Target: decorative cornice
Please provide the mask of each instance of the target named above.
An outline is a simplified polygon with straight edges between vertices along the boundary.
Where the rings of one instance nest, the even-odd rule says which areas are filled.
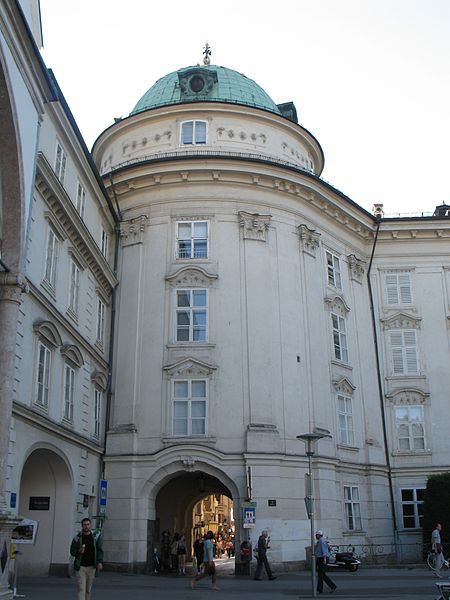
[[[106,373],[102,372],[98,370],[94,370],[91,374],[91,380],[93,383],[95,385],[103,391],[105,391],[106,390],[108,381]]]
[[[267,242],[268,238],[268,232],[270,224],[271,215],[266,215],[255,213],[250,213],[243,211],[238,212],[239,218],[239,225],[242,231],[243,239],[248,239]]]
[[[356,388],[350,380],[345,377],[340,378],[342,379],[332,381],[332,386],[335,391],[343,393],[351,396]]]
[[[167,275],[165,278],[172,287],[188,286],[201,287],[210,286],[214,280],[218,279],[218,275],[210,273],[203,268],[198,266],[184,266],[171,275]]]
[[[326,307],[331,311],[335,311],[343,313],[347,313],[350,312],[350,308],[342,297],[337,295],[326,297],[325,296],[324,300]]]
[[[390,401],[394,405],[400,405],[423,404],[431,394],[417,388],[406,388],[404,389],[398,389],[385,395],[386,399]]]
[[[416,317],[412,315],[402,312],[398,312],[391,316],[380,319],[382,326],[383,330],[396,329],[420,329],[421,325],[421,317]]]
[[[350,278],[358,283],[362,283],[363,278],[365,271],[366,262],[361,259],[359,259],[353,254],[347,256]]]
[[[76,345],[70,344],[66,344],[61,347],[60,351],[64,358],[78,368],[81,368],[84,364],[84,360],[81,352]]]
[[[315,230],[310,228],[304,224],[300,224],[297,228],[300,242],[300,246],[303,252],[304,252],[315,258],[316,256],[316,251],[319,247],[321,234]]]
[[[186,358],[171,364],[164,366],[163,370],[167,372],[170,377],[174,377],[179,375],[188,376],[186,375],[203,376],[209,376],[218,368],[217,366],[197,359],[192,357],[186,357]]]
[[[40,336],[42,338],[47,342],[54,348],[62,345],[62,341],[61,337],[57,328],[51,321],[47,321],[40,319],[33,324],[33,329],[36,335]]]
[[[142,243],[145,230],[148,224],[149,216],[144,214],[120,223],[120,236],[122,240],[122,246],[124,247]]]

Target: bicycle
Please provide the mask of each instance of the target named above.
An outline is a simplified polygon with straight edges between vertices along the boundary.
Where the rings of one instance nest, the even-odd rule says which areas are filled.
[[[436,571],[437,560],[438,554],[434,551],[432,550],[428,553],[426,561],[429,567],[432,571]],[[441,570],[445,568],[449,569],[449,561],[445,558],[444,554],[443,556],[444,560],[441,566]]]

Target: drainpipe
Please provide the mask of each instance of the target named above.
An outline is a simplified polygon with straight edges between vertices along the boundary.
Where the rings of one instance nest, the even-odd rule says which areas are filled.
[[[374,305],[373,297],[373,293],[370,276],[375,251],[382,217],[379,213],[376,217],[377,226],[370,259],[369,266],[367,272],[367,277],[370,305],[371,317],[373,332],[373,337],[375,349],[376,365],[378,389],[382,419],[383,436],[386,465],[388,470],[388,479],[394,535],[395,553],[398,560],[399,557],[398,532],[395,505],[394,491],[392,477],[392,470],[389,452],[389,448],[386,423],[386,413],[384,403],[384,393],[381,373],[379,347]]]

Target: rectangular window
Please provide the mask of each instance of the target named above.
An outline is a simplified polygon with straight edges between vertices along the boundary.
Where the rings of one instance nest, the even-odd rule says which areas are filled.
[[[411,278],[409,273],[386,273],[385,278],[386,292],[387,304],[391,305],[408,304],[412,304]]]
[[[207,337],[207,289],[186,289],[184,290],[177,290],[176,325],[176,341],[192,341],[197,342],[202,341],[206,341]]]
[[[51,350],[39,340],[38,345],[38,353],[37,376],[36,405],[37,404],[43,407],[48,407],[50,375],[51,355]]]
[[[77,195],[76,202],[75,206],[77,211],[82,219],[84,218],[85,202],[86,197],[86,193],[84,188],[80,182],[78,182],[77,189]]]
[[[57,287],[56,286],[57,260],[58,257],[59,241],[55,233],[50,226],[48,230],[46,260],[44,280],[53,288]]]
[[[177,258],[183,259],[190,258],[208,258],[208,221],[177,222],[177,231],[176,235],[177,239]]]
[[[181,124],[181,145],[191,145],[206,144],[207,138],[207,125],[206,121],[188,121]]]
[[[74,394],[75,372],[69,365],[65,364],[64,371],[64,419],[71,421],[73,420],[73,410]]]
[[[184,380],[173,382],[173,435],[191,435],[193,436],[206,434],[206,418],[207,384],[206,380]]]
[[[101,247],[101,252],[105,258],[107,258],[108,246],[108,235],[104,229],[102,227],[101,234],[101,244],[100,249]]]
[[[104,342],[104,331],[105,315],[106,307],[104,303],[99,299],[97,301],[97,311],[96,334],[96,341],[101,344],[105,343]]]
[[[399,329],[389,331],[392,357],[392,374],[398,375],[419,374],[419,369],[417,351],[417,345],[416,330]]]
[[[94,436],[98,438],[100,437],[101,429],[101,421],[102,399],[102,391],[96,388],[94,390],[94,421],[93,425],[94,431]]]
[[[331,312],[333,334],[334,356],[336,360],[339,360],[348,363],[348,354],[346,334],[346,328],[345,319],[342,317]]]
[[[55,169],[55,174],[62,184],[64,183],[64,179],[66,166],[66,155],[64,150],[58,141],[56,148]]]
[[[401,489],[401,496],[402,516],[403,528],[408,529],[416,529],[422,527],[423,519],[423,510],[424,488],[409,488],[407,489]]]
[[[328,284],[338,289],[342,289],[341,277],[340,258],[332,253],[327,251],[326,253],[327,267],[327,276]]]
[[[344,486],[344,499],[346,519],[347,529],[350,530],[361,530],[362,528],[359,495],[359,488],[356,486]]]
[[[354,446],[355,442],[352,409],[352,398],[345,396],[339,394],[337,397],[338,407],[339,435],[340,442],[347,445]]]
[[[78,314],[79,289],[80,281],[80,270],[75,262],[72,260],[70,263],[70,270],[69,293],[69,308],[74,314]]]
[[[424,450],[425,448],[424,410],[423,406],[395,406],[395,417],[398,445],[398,450],[405,451]]]

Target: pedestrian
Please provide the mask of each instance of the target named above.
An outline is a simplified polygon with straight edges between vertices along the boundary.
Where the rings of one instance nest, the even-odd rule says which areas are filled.
[[[442,526],[439,522],[436,526],[431,535],[431,542],[432,550],[436,555],[436,565],[434,570],[436,575],[441,578],[441,570],[444,565],[449,566],[444,556],[441,540],[441,536]]]
[[[170,548],[171,566],[171,570],[177,572],[178,570],[178,547],[179,535],[175,531]]]
[[[92,532],[92,524],[90,519],[86,517],[82,519],[81,524],[82,530],[73,538],[70,549],[71,556],[75,557],[74,566],[78,587],[78,600],[90,600],[91,596],[91,590],[96,572],[102,570],[103,566],[103,552],[100,531]]]
[[[257,560],[257,566],[254,578],[256,580],[262,580],[262,572],[264,567],[267,574],[268,579],[272,580],[276,579],[272,572],[270,565],[267,558],[267,551],[270,547],[270,536],[269,538],[267,530],[263,530],[260,535],[258,540],[257,547],[257,552],[256,556]]]
[[[191,585],[192,589],[194,589],[198,581],[205,577],[210,576],[212,577],[212,590],[216,591],[219,589],[216,584],[217,578],[216,570],[214,560],[214,551],[212,541],[214,537],[214,533],[212,531],[208,531],[205,537],[204,546],[204,553],[203,560],[204,566],[203,573],[199,574],[191,580]]]
[[[185,571],[186,555],[187,551],[186,546],[186,539],[184,534],[180,534],[182,535],[178,541],[177,547],[178,567],[178,572],[180,576],[185,576]]]
[[[203,536],[197,536],[193,546],[194,552],[196,559],[197,573],[200,574],[201,570],[201,566],[203,562],[204,546],[204,540]]]
[[[317,585],[317,592],[321,594],[323,591],[323,583],[325,582],[333,593],[337,587],[335,584],[326,574],[327,559],[329,554],[329,547],[327,542],[323,538],[323,534],[322,530],[318,530],[314,533],[317,540],[314,549],[314,553],[316,560],[316,569],[318,574]]]

